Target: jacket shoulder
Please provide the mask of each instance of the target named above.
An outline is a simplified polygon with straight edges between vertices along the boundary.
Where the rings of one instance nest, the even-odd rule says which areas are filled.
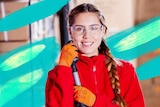
[[[133,62],[132,64],[131,62],[121,59],[116,59],[117,66],[120,67],[133,67],[134,68]]]
[[[123,76],[121,75],[126,75],[124,76],[129,75],[127,76],[131,75],[132,76],[136,74],[136,70],[134,65],[130,62],[125,60],[119,59],[117,61],[117,67],[119,74],[119,75]]]

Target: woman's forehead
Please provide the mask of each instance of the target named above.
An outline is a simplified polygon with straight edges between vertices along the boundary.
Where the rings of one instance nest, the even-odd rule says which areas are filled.
[[[74,18],[74,24],[82,25],[85,24],[89,25],[96,24],[100,24],[100,22],[99,17],[97,13],[89,12],[85,12],[77,14]]]

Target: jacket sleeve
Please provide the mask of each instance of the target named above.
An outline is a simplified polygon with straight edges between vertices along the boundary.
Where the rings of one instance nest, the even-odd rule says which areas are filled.
[[[126,102],[128,106],[129,107],[145,107],[144,100],[142,92],[139,81],[137,77],[137,76],[134,66],[130,63],[125,63],[124,68],[124,69],[121,74],[122,77],[120,81],[121,86],[121,90],[123,95],[122,95],[126,101]]]
[[[72,73],[72,69],[70,67],[60,66],[56,66],[53,70],[49,71],[48,76],[46,83],[45,94],[45,104],[46,106],[44,107],[73,107],[73,89],[74,83]]]

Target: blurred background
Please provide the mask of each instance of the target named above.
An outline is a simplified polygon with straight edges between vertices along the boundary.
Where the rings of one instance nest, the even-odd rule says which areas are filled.
[[[6,31],[0,32],[0,107],[44,107],[44,99],[45,84],[47,76],[48,71],[56,65],[60,50],[64,43],[69,40],[69,36],[67,32],[67,15],[70,9],[79,4],[86,2],[93,3],[101,10],[105,17],[108,28],[107,37],[106,39],[109,38],[108,44],[109,44],[111,51],[117,57],[130,61],[137,68],[137,72],[144,95],[146,107],[160,107],[160,68],[156,65],[160,62],[152,62],[152,58],[155,61],[159,61],[160,49],[160,43],[156,41],[160,39],[160,0],[103,0],[69,0],[67,4],[60,8],[56,13],[17,29]],[[4,18],[8,15],[18,10],[31,5],[41,2],[41,0],[0,0],[0,18]],[[131,38],[134,42],[134,46],[133,50],[123,52],[115,51],[116,49],[111,43],[126,37],[129,35],[134,36],[136,35],[136,39]],[[136,48],[136,44],[139,44],[141,41],[141,47]],[[130,45],[126,43],[124,47]],[[145,35],[150,35],[148,36],[145,39]],[[52,5],[56,7],[56,3]],[[119,53],[121,56],[116,55]],[[152,40],[148,38],[152,38]]]

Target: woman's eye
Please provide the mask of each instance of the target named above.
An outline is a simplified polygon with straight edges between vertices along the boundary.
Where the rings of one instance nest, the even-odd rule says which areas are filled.
[[[97,30],[99,28],[97,26],[93,26],[89,29],[92,30]]]
[[[76,31],[82,31],[83,29],[79,27],[80,28],[75,28]]]

